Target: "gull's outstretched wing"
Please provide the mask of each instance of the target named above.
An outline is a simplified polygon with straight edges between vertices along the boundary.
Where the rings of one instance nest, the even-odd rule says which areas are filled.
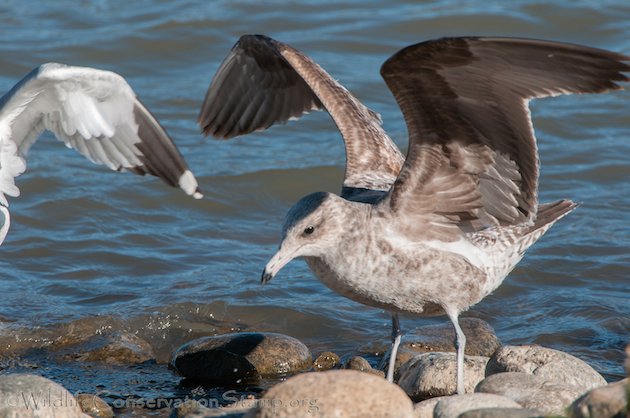
[[[0,203],[7,205],[5,194],[16,196],[20,193],[14,183],[14,178],[25,170],[23,158],[32,144],[46,128],[50,130],[69,147],[74,148],[94,163],[105,165],[113,170],[128,170],[140,175],[149,174],[159,177],[169,185],[182,188],[186,193],[197,198],[202,198],[195,178],[171,139],[155,118],[138,99],[132,89],[120,75],[107,71],[83,67],[76,67],[53,63],[49,63],[36,68],[11,89],[0,101]]]
[[[290,46],[262,35],[245,35],[239,39],[217,71],[207,92],[199,117],[199,123],[204,133],[221,138],[229,138],[267,128],[276,123],[283,123],[292,118],[296,118],[309,111],[325,108],[334,120],[344,139],[346,150],[346,164],[344,187],[377,190],[388,190],[398,174],[403,162],[402,154],[381,127],[380,117],[362,104],[317,64],[300,52]]]
[[[383,64],[381,73],[403,112],[408,129],[410,145],[405,163],[386,201],[393,211],[418,215],[427,221],[414,226],[427,232],[439,229],[445,235],[456,224],[479,229],[489,225],[503,225],[534,221],[537,209],[538,153],[528,106],[529,99],[571,93],[596,93],[622,88],[616,83],[629,80],[623,73],[630,70],[627,56],[603,50],[569,44],[536,40],[508,38],[446,38],[412,45],[396,53]]]

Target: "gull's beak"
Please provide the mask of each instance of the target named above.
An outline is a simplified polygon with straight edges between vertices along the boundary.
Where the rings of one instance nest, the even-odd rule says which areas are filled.
[[[265,284],[271,280],[283,267],[296,257],[297,250],[289,252],[282,245],[277,253],[271,258],[265,267],[262,273],[261,280],[261,284]]]

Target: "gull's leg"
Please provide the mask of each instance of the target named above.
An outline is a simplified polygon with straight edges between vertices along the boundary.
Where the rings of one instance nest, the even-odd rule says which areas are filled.
[[[458,318],[459,312],[451,309],[445,309],[446,312],[453,324],[454,325],[457,337],[456,336],[457,356],[457,394],[465,394],[464,385],[464,355],[466,340],[466,338],[458,323]]]
[[[387,379],[389,382],[393,382],[394,371],[396,358],[399,345],[401,341],[402,336],[399,322],[398,313],[392,313],[392,348],[388,368],[387,375]]]

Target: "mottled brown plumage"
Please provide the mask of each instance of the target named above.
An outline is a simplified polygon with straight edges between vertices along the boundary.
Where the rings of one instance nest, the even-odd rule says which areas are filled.
[[[399,152],[381,128],[379,119],[316,64],[293,48],[261,35],[248,35],[240,39],[220,68],[209,89],[199,120],[205,132],[227,137],[262,129],[315,108],[326,108],[344,137],[347,155],[346,174],[341,196],[320,192],[306,196],[290,209],[284,224],[281,247],[265,267],[261,281],[267,282],[292,259],[302,256],[321,281],[335,291],[358,302],[392,311],[393,345],[387,379],[393,380],[393,364],[400,339],[398,311],[424,315],[449,315],[457,334],[457,390],[463,393],[463,361],[465,337],[458,323],[458,315],[490,294],[521,259],[525,251],[557,221],[577,206],[569,200],[538,205],[538,155],[527,103],[532,98],[569,93],[596,93],[620,88],[618,82],[627,81],[628,57],[607,51],[547,41],[507,38],[446,38],[412,45],[399,51],[386,61],[380,71],[403,112],[409,133],[409,150],[403,165]]]
[[[344,187],[387,191],[397,176],[403,163],[403,156],[381,127],[380,116],[362,104],[318,65],[300,52],[287,45],[262,35],[245,35],[238,41],[217,71],[207,92],[199,117],[199,122],[205,134],[225,139],[267,128],[275,123],[283,123],[311,110],[326,109],[334,120],[344,139],[346,147],[346,166]]]
[[[396,182],[390,202],[394,211],[399,207],[397,200],[407,201],[414,209],[420,200],[434,201],[435,191],[427,193],[427,188],[434,184],[438,190],[450,189],[449,184],[435,184],[440,181],[449,182],[457,174],[462,185],[457,199],[437,198],[436,206],[442,201],[457,203],[450,212],[437,209],[446,219],[463,211],[468,218],[480,220],[474,224],[476,230],[492,225],[507,225],[534,220],[537,207],[538,158],[536,143],[527,106],[529,99],[571,93],[595,93],[621,88],[616,82],[629,80],[622,72],[630,70],[624,61],[629,58],[617,53],[582,46],[537,40],[508,38],[472,38],[448,38],[416,44],[402,49],[383,64],[381,74],[392,91],[404,115],[409,131],[410,145],[406,162]],[[439,181],[431,172],[439,167],[443,173],[447,168],[454,173]],[[426,176],[432,176],[433,184],[424,180]]]

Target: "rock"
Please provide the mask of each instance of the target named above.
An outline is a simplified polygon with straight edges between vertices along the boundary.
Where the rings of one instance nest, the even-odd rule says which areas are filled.
[[[414,418],[433,418],[434,414],[434,410],[437,403],[443,399],[449,398],[448,396],[441,396],[432,398],[414,404]]]
[[[563,415],[565,408],[569,406],[571,402],[583,393],[581,389],[563,382],[551,381],[543,377],[520,372],[507,372],[492,375],[483,380],[476,388],[476,392],[498,394],[509,398],[526,408],[539,410],[546,414]]]
[[[82,412],[78,402],[70,392],[60,385],[50,380],[40,376],[27,374],[9,374],[0,376],[0,417],[22,418],[39,417],[72,418],[90,418]]]
[[[316,371],[324,371],[332,369],[339,365],[340,365],[341,361],[338,355],[332,352],[324,352],[319,354],[313,364],[313,369]]]
[[[274,333],[233,333],[218,336],[201,338],[190,342],[179,348],[172,357],[171,364],[181,375],[194,380],[230,383],[242,383],[246,381],[254,381],[262,378],[279,377],[311,369],[312,361],[310,351],[303,343],[296,339],[288,336]]]
[[[436,405],[434,411],[434,418],[456,418],[467,411],[483,408],[520,408],[519,404],[508,398],[492,394],[484,393],[469,393],[471,394],[457,395],[448,397],[439,401]]]
[[[404,335],[398,351],[395,366],[397,372],[400,366],[419,354],[429,352],[456,352],[455,341],[456,336],[453,325],[449,322],[422,326]],[[475,318],[460,318],[459,323],[467,339],[465,350],[465,355],[490,357],[500,348],[501,344],[492,327],[485,321]],[[384,357],[379,368],[386,368],[389,360],[389,351]]]
[[[627,393],[629,389],[629,378],[600,387],[593,389],[574,401],[569,408],[569,417],[574,418],[607,418],[624,417],[628,410],[628,404]]]
[[[114,333],[102,335],[97,335],[86,342],[77,347],[72,348],[72,353],[67,353],[62,356],[67,360],[75,360],[95,362],[103,362],[113,364],[136,364],[151,360],[155,358],[152,348],[148,343],[139,337],[133,334],[125,332],[114,332]]]
[[[481,408],[477,409],[471,410],[459,415],[458,418],[544,418],[544,414],[540,411],[536,410],[521,408]]]
[[[453,395],[456,391],[456,378],[457,370],[455,353],[425,353],[417,356],[407,362],[400,368],[398,384],[414,401],[418,401],[438,396]],[[484,379],[488,358],[479,356],[465,356],[464,363],[464,384],[466,393],[472,393],[477,384]]]
[[[627,345],[625,350],[626,354],[626,358],[624,364],[626,372],[629,378],[630,376],[630,344],[628,345]]]
[[[586,391],[599,386],[606,385],[605,379],[590,366],[581,360],[564,352],[539,346],[504,346],[497,351],[488,364],[488,375],[504,372],[522,372],[536,375],[546,380],[566,383]]]
[[[401,418],[413,416],[412,402],[399,387],[377,376],[353,370],[332,370],[324,372],[299,374],[271,388],[258,402],[258,408],[256,412],[252,411],[246,416],[263,418],[274,417],[282,418],[293,417],[384,417]]]
[[[358,356],[354,356],[349,359],[345,365],[345,369],[355,370],[373,374],[381,377],[385,377],[385,373],[383,371],[377,370],[372,367],[367,360],[362,357]]]
[[[256,400],[252,400],[252,405],[245,405],[239,402],[235,404],[217,408],[209,408],[201,405],[198,401],[192,400],[188,400],[172,410],[168,418],[243,418],[252,408],[253,404]]]
[[[169,418],[181,418],[193,416],[202,416],[208,412],[212,409],[203,406],[196,400],[189,399],[172,409]]]
[[[102,399],[95,395],[91,394],[85,394],[81,393],[76,395],[76,398],[82,411],[86,414],[94,418],[113,418],[114,414],[113,409]]]

